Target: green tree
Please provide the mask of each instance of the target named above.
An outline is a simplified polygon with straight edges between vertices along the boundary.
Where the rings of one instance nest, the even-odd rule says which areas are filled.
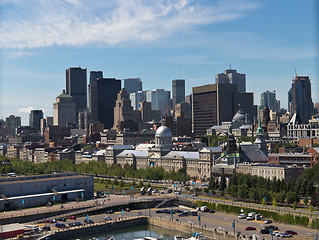
[[[264,197],[262,200],[262,204],[264,207],[267,203],[266,199]]]

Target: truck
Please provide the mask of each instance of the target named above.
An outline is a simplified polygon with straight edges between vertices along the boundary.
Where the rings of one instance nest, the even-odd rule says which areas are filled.
[[[210,209],[206,206],[202,206],[201,208],[200,206],[200,211],[203,212],[208,212]]]
[[[250,212],[252,213],[248,213],[248,215],[246,219],[247,220],[254,220],[257,213],[255,212]]]

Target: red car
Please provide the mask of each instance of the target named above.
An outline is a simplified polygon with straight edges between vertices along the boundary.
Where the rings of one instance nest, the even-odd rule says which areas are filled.
[[[71,216],[67,218],[70,219],[76,220],[76,217],[75,216]]]
[[[286,232],[285,230],[285,233],[293,235],[297,235],[297,232],[291,230],[287,230]]]
[[[245,229],[246,231],[251,230],[256,230],[256,228],[254,227],[246,227]]]
[[[48,223],[54,223],[58,222],[54,219],[50,219],[45,221]]]

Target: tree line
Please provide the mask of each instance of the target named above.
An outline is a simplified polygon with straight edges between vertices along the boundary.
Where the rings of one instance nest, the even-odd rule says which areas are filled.
[[[135,178],[141,179],[164,180],[172,180],[176,181],[185,182],[190,179],[186,173],[186,169],[180,169],[177,171],[166,171],[161,167],[153,167],[142,169],[137,169],[131,165],[125,165],[123,168],[119,165],[109,165],[104,162],[100,162],[92,161],[85,163],[76,164],[71,161],[67,159],[60,161],[37,163],[16,159],[10,159],[11,164],[0,165],[0,172],[4,174],[8,173],[13,172],[20,175],[41,174],[48,174],[56,172],[74,172],[97,175],[114,176],[118,177]],[[1,157],[0,161],[3,162],[9,159],[5,157]]]

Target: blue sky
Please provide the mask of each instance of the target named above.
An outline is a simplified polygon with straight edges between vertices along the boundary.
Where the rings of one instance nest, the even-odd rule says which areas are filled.
[[[0,76],[0,118],[4,118],[10,114],[22,116],[22,124],[28,125],[28,114],[31,109],[42,109],[46,116],[53,116],[52,104],[65,87],[65,68],[80,66],[91,71],[102,70],[105,77],[114,77],[120,79],[140,76],[143,83],[143,90],[159,88],[171,90],[171,80],[182,77],[186,80],[186,94],[191,93],[191,87],[214,83],[214,74],[223,72],[231,64],[232,68],[246,75],[247,90],[254,92],[255,104],[259,104],[260,93],[267,90],[271,91],[275,90],[282,106],[287,108],[287,94],[296,70],[298,75],[309,75],[312,81],[312,96],[314,102],[319,102],[318,37],[318,5],[315,0],[300,1],[296,0],[222,0],[218,1],[210,0],[171,0],[156,1],[140,0],[107,1],[55,0],[1,0],[0,5],[0,45],[1,49]]]

